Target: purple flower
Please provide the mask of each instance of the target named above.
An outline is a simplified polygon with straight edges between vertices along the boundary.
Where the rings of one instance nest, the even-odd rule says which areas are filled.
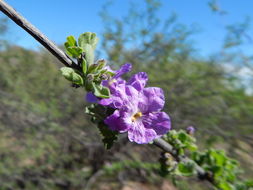
[[[127,132],[129,140],[136,143],[143,144],[148,143],[157,138],[165,134],[170,130],[171,126],[170,118],[165,112],[161,112],[165,102],[164,98],[164,94],[161,88],[154,87],[144,88],[148,80],[148,75],[144,72],[140,72],[132,76],[127,82],[121,78],[121,75],[131,70],[131,64],[124,64],[119,70],[115,71],[115,75],[108,80],[103,81],[103,85],[109,88],[111,93],[110,98],[102,99],[97,99],[97,102],[102,105],[110,107],[115,109],[114,113],[106,118],[104,121],[109,127],[112,131],[113,130],[117,131],[121,133]],[[88,93],[87,98],[89,101],[96,102],[96,97],[92,93]]]
[[[107,105],[116,109],[113,114],[107,117],[104,122],[113,130],[119,131],[121,133],[128,132],[128,137],[131,142],[135,142],[141,144],[149,143],[156,138],[161,136],[169,131],[171,127],[170,117],[165,112],[161,112],[161,110],[164,106],[164,96],[163,92],[161,88],[154,87],[144,88],[148,78],[146,74],[142,72],[135,75],[131,78],[127,84],[119,84],[115,89],[114,93],[111,94],[110,101]]]
[[[148,80],[148,77],[146,73],[144,72],[140,72],[136,74],[131,77],[127,83],[127,84],[132,86],[137,90],[139,91],[143,89],[145,86]]]
[[[118,79],[120,77],[124,74],[130,71],[131,71],[132,67],[133,66],[129,63],[125,63],[127,64],[122,65],[119,70],[116,71],[114,76],[113,77],[114,79]]]
[[[101,99],[99,103],[100,104],[105,106],[109,106],[113,108],[120,108],[120,106],[124,104],[124,101],[127,101],[127,98],[125,90],[125,86],[128,85],[132,86],[133,87],[137,90],[139,91],[143,90],[147,82],[148,78],[147,74],[144,72],[139,72],[131,77],[127,83],[124,81],[118,81],[114,83],[110,86],[109,87],[111,94],[110,98],[105,99]]]
[[[100,100],[91,92],[88,92],[86,95],[86,101],[92,103],[96,103]]]
[[[112,90],[119,84],[122,83],[126,82],[120,77],[124,74],[130,71],[131,71],[132,67],[132,65],[128,63],[127,63],[123,65],[122,65],[119,70],[115,71],[112,71],[109,66],[108,68],[109,68],[108,70],[116,74],[108,80],[105,80],[101,83],[105,86],[109,87],[111,91]]]
[[[111,93],[113,92],[117,85],[121,84],[126,82],[120,77],[124,74],[132,70],[132,65],[128,63],[122,65],[119,70],[114,71],[109,67],[111,66],[106,66],[105,69],[115,74],[114,76],[107,80],[102,81],[102,84],[107,87],[109,87]],[[99,98],[96,97],[92,92],[88,92],[86,95],[86,101],[90,102],[91,103],[97,103],[99,102]],[[102,99],[101,102],[106,101],[106,99]]]
[[[193,135],[195,131],[195,128],[192,126],[188,126],[186,129],[187,133],[191,135]]]

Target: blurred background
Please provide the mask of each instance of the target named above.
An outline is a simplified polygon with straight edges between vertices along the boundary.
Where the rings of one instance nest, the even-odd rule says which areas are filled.
[[[253,32],[251,24],[253,2],[249,0],[240,1],[220,0],[122,0],[77,0],[73,1],[61,0],[25,0],[21,1],[5,0],[10,4],[46,35],[61,47],[68,35],[76,36],[87,31],[96,32],[100,40],[97,52],[97,58],[106,58],[114,69],[127,62],[133,63],[133,72],[144,71],[149,75],[149,85],[163,88],[166,96],[165,110],[171,116],[173,129],[184,129],[192,124],[197,130],[195,135],[201,148],[213,147],[225,150],[232,157],[240,161],[245,176],[249,179],[253,179],[253,93],[252,89],[253,69]],[[97,129],[90,121],[84,110],[86,103],[84,98],[85,92],[81,89],[71,88],[69,83],[61,76],[59,69],[62,65],[49,53],[32,38],[1,13],[0,18],[0,184],[0,190],[17,190],[21,189],[34,190],[79,190],[83,189],[122,190],[201,190],[212,189],[209,185],[194,178],[186,179],[179,179],[177,186],[173,185],[170,178],[161,178],[158,171],[160,151],[152,145],[138,145],[127,141],[123,138],[118,141],[111,150],[105,150]]]

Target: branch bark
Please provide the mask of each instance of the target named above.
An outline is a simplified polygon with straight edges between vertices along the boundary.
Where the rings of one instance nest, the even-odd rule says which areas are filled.
[[[0,10],[7,16],[32,36],[51,53],[61,62],[66,66],[71,67],[76,69],[80,69],[76,63],[71,59],[60,49],[44,35],[34,26],[30,23],[28,21],[12,8],[12,7],[2,0],[0,0]],[[168,152],[178,161],[182,161],[187,162],[192,160],[186,157],[178,156],[176,152],[174,151],[173,146],[168,143],[162,139],[160,138],[159,138],[154,140],[153,144],[160,148],[162,150],[166,152]],[[201,179],[203,179],[207,180],[212,183],[212,178],[205,172],[203,168],[202,168],[196,164],[196,168],[198,175]]]
[[[169,153],[179,162],[189,162],[193,161],[189,158],[185,156],[179,156],[175,150],[174,149],[172,145],[168,143],[164,140],[160,138],[158,138],[153,141],[153,144],[158,147],[164,151]],[[206,180],[212,183],[213,183],[213,179],[211,175],[205,172],[205,170],[196,163],[195,166],[195,168],[197,172],[199,178],[202,179]]]

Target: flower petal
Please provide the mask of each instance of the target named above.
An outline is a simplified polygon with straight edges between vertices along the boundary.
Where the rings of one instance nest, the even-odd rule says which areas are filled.
[[[146,144],[150,142],[157,137],[157,136],[156,132],[152,129],[145,128],[142,122],[133,122],[131,128],[129,128],[128,133],[128,137],[131,142],[135,142],[139,144]]]
[[[107,117],[104,121],[104,123],[108,125],[111,130],[117,131],[121,133],[126,132],[128,130],[129,126],[128,124],[127,126],[127,124],[123,122],[120,112],[117,110],[115,110],[113,114]]]
[[[106,98],[102,99],[98,102],[100,105],[107,106],[111,104],[112,104],[113,100],[113,99],[111,96],[110,98]]]
[[[112,78],[117,78],[126,73],[130,71],[131,71],[132,67],[132,65],[128,63],[127,63],[123,65],[122,65],[119,70],[116,71],[115,73],[116,73],[114,77]]]
[[[123,102],[127,101],[127,96],[125,90],[125,84],[119,84],[116,86],[115,87],[113,91],[111,91],[111,95],[110,98],[100,100],[99,103],[100,104],[106,106],[110,106],[110,107],[119,109],[126,104]]]
[[[143,89],[145,86],[148,80],[148,77],[146,73],[144,72],[140,72],[132,76],[129,80],[127,84],[130,85],[131,85],[136,89],[139,91]]]
[[[104,121],[104,123],[108,125],[110,129],[115,131],[116,130],[119,128],[119,119],[120,115],[118,110],[115,110],[113,114],[107,117]]]
[[[86,95],[86,101],[92,103],[96,103],[100,100],[91,92],[88,92]]]
[[[144,110],[140,110],[144,113],[151,112],[157,112],[161,110],[164,106],[165,102],[164,94],[162,89],[157,87],[150,87],[148,88],[144,88],[143,91],[143,95],[141,103],[141,105],[138,105]]]
[[[112,73],[115,73],[115,71],[113,71],[109,65],[107,65],[103,68],[106,70]]]
[[[154,113],[150,113],[146,115],[143,116],[142,121],[145,127],[154,130],[158,136],[161,136],[167,133],[171,128],[171,122],[169,116],[164,112],[158,112]]]

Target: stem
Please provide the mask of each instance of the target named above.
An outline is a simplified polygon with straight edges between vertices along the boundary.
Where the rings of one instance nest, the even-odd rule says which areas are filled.
[[[169,153],[179,162],[188,162],[193,161],[189,158],[184,156],[179,156],[175,150],[174,149],[172,145],[168,143],[164,140],[160,138],[158,138],[154,140],[153,143],[155,145],[164,151]],[[200,179],[204,179],[212,183],[213,183],[213,181],[212,177],[205,172],[205,170],[196,163],[195,164],[195,169],[197,172],[198,176]]]
[[[30,23],[22,16],[9,5],[5,2],[2,0],[0,0],[0,10],[13,21],[27,32],[32,36],[51,53],[61,62],[66,66],[78,69],[77,66],[72,59],[71,59],[60,49],[51,41],[34,26]]]
[[[0,10],[18,25],[26,31],[32,36],[43,46],[61,62],[65,65],[65,66],[74,68],[79,70],[80,69],[76,63],[71,59],[60,49],[44,35],[35,27],[30,23],[10,6],[5,2],[2,0],[0,0]],[[168,143],[162,139],[160,138],[159,138],[154,140],[153,144],[155,145],[164,151],[168,152],[178,161],[180,161],[187,162],[192,160],[188,158],[180,156],[174,151],[173,146]],[[213,183],[212,178],[205,172],[203,168],[202,168],[196,164],[196,170],[198,174],[201,179],[204,179],[212,183]]]

